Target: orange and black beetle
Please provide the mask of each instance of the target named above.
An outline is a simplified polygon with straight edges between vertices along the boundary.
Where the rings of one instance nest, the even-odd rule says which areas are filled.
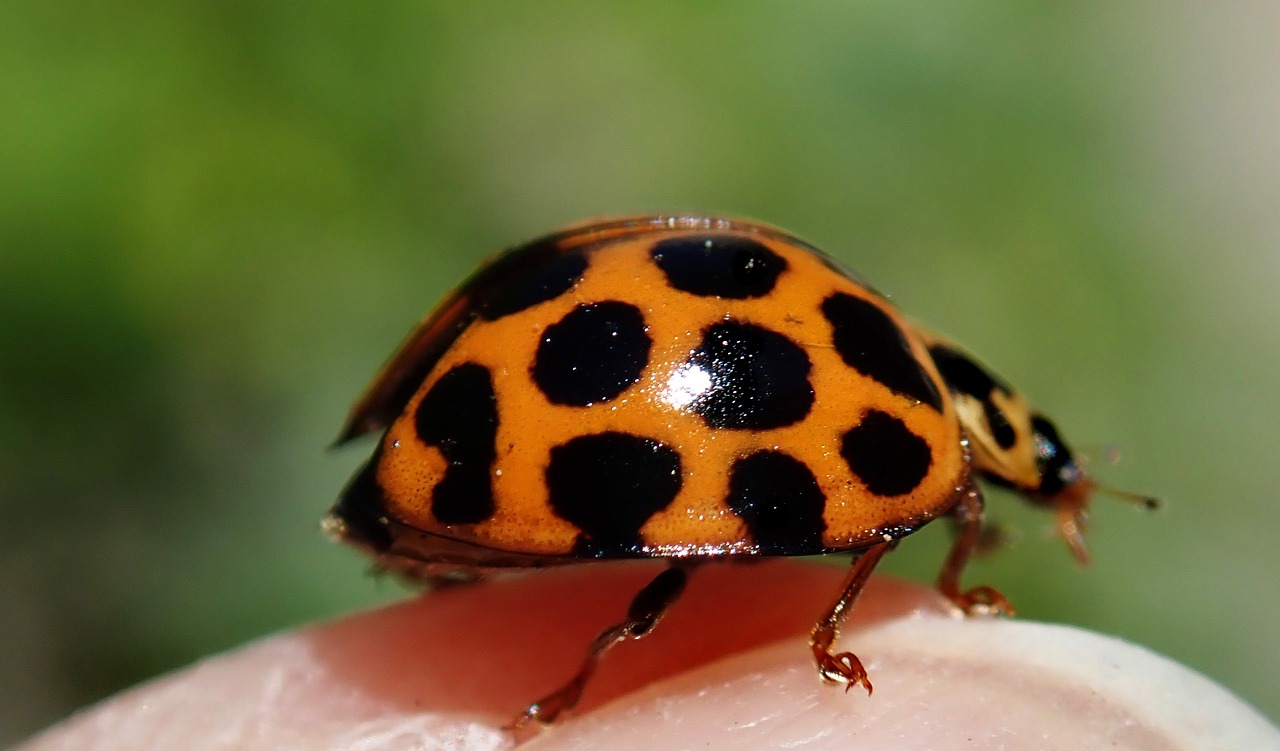
[[[746,557],[807,555],[851,551],[856,559],[841,592],[811,635],[811,647],[823,679],[872,688],[856,655],[830,652],[839,626],[877,562],[898,541],[940,515],[957,517],[960,531],[937,581],[942,592],[964,610],[1010,611],[1005,599],[992,588],[961,589],[960,576],[982,533],[983,499],[974,477],[987,478],[1057,511],[1060,534],[1083,561],[1082,522],[1094,482],[1048,420],[957,345],[903,318],[882,295],[811,246],[777,229],[746,221],[692,216],[652,216],[579,226],[514,248],[482,268],[430,314],[393,356],[351,412],[340,440],[385,429],[373,457],[346,487],[327,524],[338,537],[367,548],[384,567],[421,577],[624,558],[665,558],[673,564],[637,595],[625,620],[602,633],[573,681],[530,706],[521,721],[550,722],[575,703],[600,654],[619,641],[646,634],[683,589],[689,564]]]

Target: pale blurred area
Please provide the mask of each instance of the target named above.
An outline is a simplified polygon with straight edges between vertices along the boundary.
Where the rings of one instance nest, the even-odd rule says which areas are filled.
[[[1279,715],[1280,531],[1280,325],[1280,7],[1271,2],[948,6],[879,2],[574,4],[199,2],[94,4],[23,0],[0,4],[0,579],[0,744],[17,739],[97,698],[255,636],[404,595],[393,582],[372,580],[359,556],[322,539],[317,522],[368,446],[327,453],[349,403],[412,323],[483,257],[501,247],[586,216],[687,209],[747,216],[789,228],[855,267],[909,312],[960,339],[1043,407],[1078,446],[1093,446],[1104,481],[1166,497],[1166,510],[1152,516],[1100,496],[1096,507],[1092,567],[1077,570],[1043,516],[993,492],[992,515],[1018,532],[1014,545],[971,569],[969,581],[998,585],[1026,617],[1096,628],[1164,652],[1232,688],[1273,718]],[[901,545],[887,569],[923,581],[937,574],[947,530],[938,524]]]

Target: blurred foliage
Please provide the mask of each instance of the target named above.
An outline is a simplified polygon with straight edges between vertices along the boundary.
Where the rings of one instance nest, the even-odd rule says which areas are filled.
[[[1041,539],[1048,520],[999,495],[992,510],[1022,532],[1018,545],[974,567],[970,578],[1000,585],[1026,617],[1076,623],[1141,642],[1210,674],[1275,716],[1280,710],[1276,530],[1275,387],[1280,371],[1275,321],[1274,178],[1249,152],[1271,129],[1240,129],[1229,112],[1273,85],[1278,73],[1246,10],[1206,20],[1163,4],[982,5],[814,2],[503,3],[61,2],[0,3],[0,510],[0,744],[30,732],[88,701],[260,634],[400,596],[397,587],[372,583],[357,555],[324,542],[316,523],[363,452],[325,453],[350,400],[411,324],[454,282],[491,250],[587,216],[684,209],[750,216],[796,231],[856,267],[913,314],[953,333],[1038,400],[1080,444],[1124,444],[1126,462],[1099,470],[1109,481],[1169,495],[1169,509],[1153,517],[1099,499],[1092,569],[1077,571],[1056,541]],[[930,529],[904,544],[889,569],[926,580],[936,574],[946,531]],[[1253,70],[1249,51],[1271,68],[1222,94],[1213,71]]]

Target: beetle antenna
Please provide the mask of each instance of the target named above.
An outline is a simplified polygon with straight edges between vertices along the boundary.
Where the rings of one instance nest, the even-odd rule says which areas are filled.
[[[1095,482],[1095,488],[1099,491],[1121,500],[1153,511],[1161,508],[1163,504],[1161,500],[1156,497],[1134,492],[1122,490],[1111,486]]]
[[[1161,500],[1152,496],[1125,490],[1101,483],[1090,476],[1091,489],[1101,492],[1131,504],[1140,506],[1149,510],[1159,510],[1163,505]],[[1088,447],[1076,452],[1076,458],[1085,469],[1093,459],[1099,459],[1112,466],[1118,464],[1121,458],[1121,453],[1118,445],[1112,444]]]

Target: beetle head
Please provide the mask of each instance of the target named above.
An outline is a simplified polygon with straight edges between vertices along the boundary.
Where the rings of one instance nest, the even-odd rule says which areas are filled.
[[[1060,437],[1054,425],[1043,415],[1036,413],[1031,416],[1032,435],[1040,485],[1030,494],[1037,501],[1056,509],[1058,531],[1081,565],[1088,563],[1089,555],[1084,536],[1088,520],[1089,501],[1094,492],[1101,491],[1120,499],[1150,509],[1157,509],[1161,503],[1154,497],[1123,491],[1102,485],[1086,470],[1083,457],[1072,451]]]

